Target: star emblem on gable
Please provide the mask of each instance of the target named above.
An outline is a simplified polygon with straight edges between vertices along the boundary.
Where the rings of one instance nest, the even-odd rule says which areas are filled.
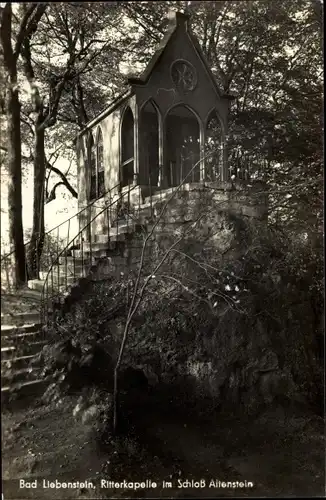
[[[182,60],[177,60],[172,64],[171,69],[171,77],[173,82],[177,89],[183,92],[188,92],[194,90],[197,83],[197,78],[195,69],[189,62]]]

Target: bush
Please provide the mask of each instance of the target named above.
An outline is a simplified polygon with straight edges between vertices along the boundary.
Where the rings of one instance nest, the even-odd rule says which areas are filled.
[[[241,408],[250,413],[274,401],[293,400],[301,393],[309,403],[320,406],[323,389],[321,341],[322,297],[320,282],[322,265],[309,247],[266,227],[258,228],[242,221],[241,232],[248,248],[240,257],[221,261],[221,255],[210,253],[209,261],[204,253],[194,256],[201,267],[193,263],[195,271],[180,275],[170,272],[175,281],[166,279],[158,274],[150,281],[142,302],[132,322],[123,359],[123,370],[129,369],[121,386],[135,403],[147,383],[158,388],[172,385],[175,389],[174,396],[181,405],[210,397],[219,405],[231,404],[234,408]],[[58,366],[57,360],[54,364],[49,360],[64,356],[64,367],[58,368],[62,380],[74,387],[86,385],[109,389],[126,318],[127,308],[136,277],[128,273],[119,279],[94,283],[81,299],[64,318],[53,323],[50,329],[53,339],[70,340],[70,344],[60,344],[58,350],[48,356],[47,365]],[[137,377],[136,388],[131,387]]]

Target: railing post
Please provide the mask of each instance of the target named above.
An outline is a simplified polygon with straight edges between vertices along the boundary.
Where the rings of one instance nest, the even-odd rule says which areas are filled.
[[[6,278],[8,291],[10,291],[11,287],[9,276],[8,262],[7,258],[3,259],[5,260],[5,266]]]
[[[54,293],[54,286],[53,269],[53,261],[52,259],[51,268],[51,299],[53,299]],[[48,286],[47,288],[47,299],[48,297]]]
[[[118,226],[119,218],[120,214],[119,213],[120,209],[118,205],[119,203],[119,197],[117,202],[116,219],[116,234],[115,247],[117,247],[118,231]],[[123,200],[123,196],[122,194],[120,198],[121,204],[122,207]]]
[[[203,121],[200,121],[199,142],[199,178],[200,182],[201,182],[205,181],[206,177],[205,160],[205,154],[206,132],[206,128],[202,122]]]
[[[39,255],[38,251],[39,245],[39,232],[36,237],[35,248],[35,257],[36,275],[36,279],[39,279]]]
[[[71,242],[69,242],[70,234],[70,224],[71,218],[54,228],[46,234],[48,234],[56,229],[57,231],[57,235],[56,242],[54,242],[54,256],[52,257],[51,253],[48,249],[49,260],[51,260],[51,265],[48,260],[49,267],[43,288],[42,294],[41,315],[45,316],[43,305],[46,296],[46,303],[47,313],[48,315],[49,299],[49,280],[51,276],[52,302],[53,306],[54,289],[57,291],[56,295],[60,300],[60,293],[62,288],[60,286],[60,258],[65,252],[65,280],[62,284],[68,286],[68,274],[67,270],[68,266],[68,257],[67,252],[69,245],[76,246],[76,240],[80,240],[80,246],[82,273],[85,271],[85,259],[83,234],[91,223],[106,210],[109,213],[108,218],[108,226],[110,226],[112,208],[113,204],[111,201],[111,191],[117,187],[116,185],[110,192],[110,200],[109,207],[105,206],[102,210],[81,229],[80,215],[81,211],[74,215],[78,217],[79,229],[78,233]],[[68,222],[67,242],[65,247],[60,252],[59,243],[59,230],[65,222]],[[76,259],[74,251],[72,249],[73,265],[73,277],[76,278]],[[57,265],[57,273],[56,273],[58,281],[57,286],[55,286],[54,279],[55,270],[53,265]],[[116,205],[125,197],[122,194],[116,201]],[[90,256],[92,261],[92,243],[90,240]],[[131,189],[128,190],[128,203],[130,208],[130,193]],[[119,231],[118,224],[118,215],[117,218],[117,236]],[[12,252],[7,257],[15,257]],[[109,231],[108,237],[110,241],[110,227],[108,227]],[[8,265],[6,265],[6,273],[8,274]],[[5,263],[6,264],[8,263],[8,259],[6,258]],[[48,246],[50,241],[48,238]]]
[[[59,247],[59,228],[58,226],[57,233],[57,253],[55,261],[57,266],[57,278],[58,282],[57,283],[57,287],[56,287],[59,294],[60,289],[59,287],[60,279],[60,274],[59,257],[60,252]]]
[[[65,251],[65,286],[67,290],[68,280],[67,272],[68,270],[68,260],[67,251]],[[68,222],[68,228],[67,241],[66,248],[69,243],[70,225],[70,219]]]
[[[158,140],[159,144],[158,146],[159,152],[158,150],[159,158],[159,166],[158,183],[158,187],[162,189],[166,182],[164,170],[164,125],[163,118],[161,114],[162,113],[158,113]]]
[[[153,219],[153,215],[152,198],[152,193],[151,176],[151,172],[149,175],[149,188],[150,204],[150,208],[151,220]]]
[[[75,278],[76,271],[75,270],[75,251],[73,248],[71,252],[72,252],[73,264],[73,277]],[[75,238],[74,238],[72,243],[72,247],[76,246],[75,242]]]
[[[108,212],[108,239],[109,249],[110,247],[110,238],[112,218],[112,214],[111,199],[111,193],[110,191],[109,206],[107,210]]]
[[[81,237],[81,259],[82,271],[82,275],[84,275],[84,252],[83,237]]]

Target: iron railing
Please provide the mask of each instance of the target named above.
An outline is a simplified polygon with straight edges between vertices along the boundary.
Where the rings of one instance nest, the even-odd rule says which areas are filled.
[[[108,255],[112,242],[116,243],[114,247],[119,245],[119,234],[121,234],[121,225],[125,226],[124,232],[129,233],[130,224],[138,226],[143,224],[140,214],[144,208],[140,184],[134,184],[123,187],[116,193],[116,186],[107,193],[106,205],[95,214],[89,213],[87,222],[72,239],[67,235],[67,243],[52,256],[50,265],[46,274],[42,292],[42,303],[41,320],[42,324],[46,324],[51,310],[56,302],[60,308],[71,285],[77,284],[78,278],[88,276],[97,260]],[[147,198],[148,220],[153,220],[153,194],[162,196],[162,190],[157,188],[157,184],[152,185],[151,176],[149,174],[147,189]],[[243,178],[237,168],[233,171],[235,176],[238,180],[247,180],[252,179],[250,175]],[[188,177],[190,183],[194,182],[193,169],[188,172],[183,181]],[[138,187],[138,198],[134,196],[131,203],[131,195]],[[92,205],[88,205],[87,209],[92,209]]]
[[[44,238],[43,250],[40,259],[36,251],[36,261],[37,276],[41,273],[46,274],[53,266],[60,252],[64,252],[68,246],[72,246],[71,242],[75,241],[79,246],[83,246],[83,242],[78,240],[79,236],[89,230],[91,225],[88,221],[89,214],[92,209],[101,198],[111,197],[112,193],[116,190],[121,191],[121,181],[119,183],[102,195],[89,203],[88,205],[69,218],[45,233]],[[229,177],[233,179],[238,179],[244,181],[250,181],[254,179],[264,179],[266,169],[269,165],[269,161],[264,157],[247,152],[240,151],[236,148],[234,148],[228,158],[229,168]],[[15,252],[13,251],[1,258],[1,274],[2,288],[11,290],[12,281]],[[121,215],[125,210],[129,213],[130,207],[124,202],[124,195],[119,199],[115,200],[116,208],[121,204],[120,209]],[[71,238],[74,220],[78,220],[78,236]],[[206,166],[206,171],[204,176],[206,180],[214,180],[209,178],[210,168],[208,162]],[[219,152],[216,160],[219,168],[223,158],[222,152]],[[150,200],[154,187],[157,188],[157,184],[151,184],[151,179],[149,182]],[[216,172],[211,172],[216,181],[220,175]],[[194,171],[192,171],[190,182],[194,182]],[[87,221],[84,225],[82,221],[84,213]],[[30,244],[31,240],[24,244],[26,250]],[[183,174],[183,166],[182,164],[180,175],[181,178]],[[171,182],[172,186],[176,182]],[[86,240],[91,240],[87,236]],[[122,187],[123,190],[128,186]],[[38,245],[39,241],[35,243]]]
[[[261,154],[247,151],[241,151],[237,148],[231,150],[228,158],[229,172],[230,178],[249,182],[252,181],[257,180],[266,181],[266,175],[270,169],[271,165],[275,163]]]
[[[142,201],[140,186],[133,185],[119,193],[114,193],[114,187],[109,194],[108,201],[104,208],[100,209],[79,231],[52,260],[44,281],[41,298],[41,321],[43,325],[47,324],[50,313],[55,303],[61,303],[70,286],[76,283],[79,278],[87,276],[97,259],[107,254],[108,250],[114,241],[115,247],[119,245],[119,236],[122,224],[125,232],[129,232],[130,226],[137,222],[137,217]],[[103,232],[99,232],[97,227],[95,234],[91,235],[95,224],[100,218],[104,219],[100,222]],[[131,202],[130,195],[138,187],[138,198]],[[112,192],[115,199],[112,200]],[[103,237],[103,242],[99,237]]]
[[[37,248],[41,240],[43,240],[43,247],[41,255],[40,257],[38,252],[35,252],[37,276],[44,271],[48,270],[55,256],[69,241],[73,228],[74,220],[78,221],[78,230],[80,230],[80,220],[84,212],[86,215],[92,207],[102,198],[120,187],[120,182],[112,188],[92,201],[85,207],[67,219],[48,231],[42,236],[36,239],[35,246]],[[13,275],[12,271],[14,267],[15,251],[11,251],[11,252],[1,257],[1,288],[6,291],[10,291],[13,286]],[[24,244],[25,254],[27,258],[28,250],[32,240],[30,240]],[[26,258],[26,276],[28,276],[28,262]]]

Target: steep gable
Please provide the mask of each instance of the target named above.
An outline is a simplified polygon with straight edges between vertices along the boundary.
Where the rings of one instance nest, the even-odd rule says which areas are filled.
[[[159,63],[162,56],[172,39],[174,33],[178,30],[186,32],[193,45],[195,50],[217,93],[221,96],[222,94],[218,86],[215,78],[204,55],[196,36],[192,32],[189,26],[189,16],[181,12],[171,11],[169,14],[170,25],[165,35],[143,73],[137,77],[132,77],[127,80],[131,84],[141,85],[147,83],[152,73]]]
[[[197,39],[190,29],[189,24],[189,17],[185,14],[173,11],[170,15],[170,25],[166,34],[143,73],[139,76],[130,77],[128,81],[137,97],[137,104],[141,107],[143,103],[150,98],[154,100],[160,109],[163,115],[173,106],[179,103],[185,104],[193,109],[204,122],[213,108],[217,108],[222,121],[225,123],[228,111],[230,96],[224,96],[218,87],[216,80],[202,51]],[[194,110],[194,102],[196,105]]]

